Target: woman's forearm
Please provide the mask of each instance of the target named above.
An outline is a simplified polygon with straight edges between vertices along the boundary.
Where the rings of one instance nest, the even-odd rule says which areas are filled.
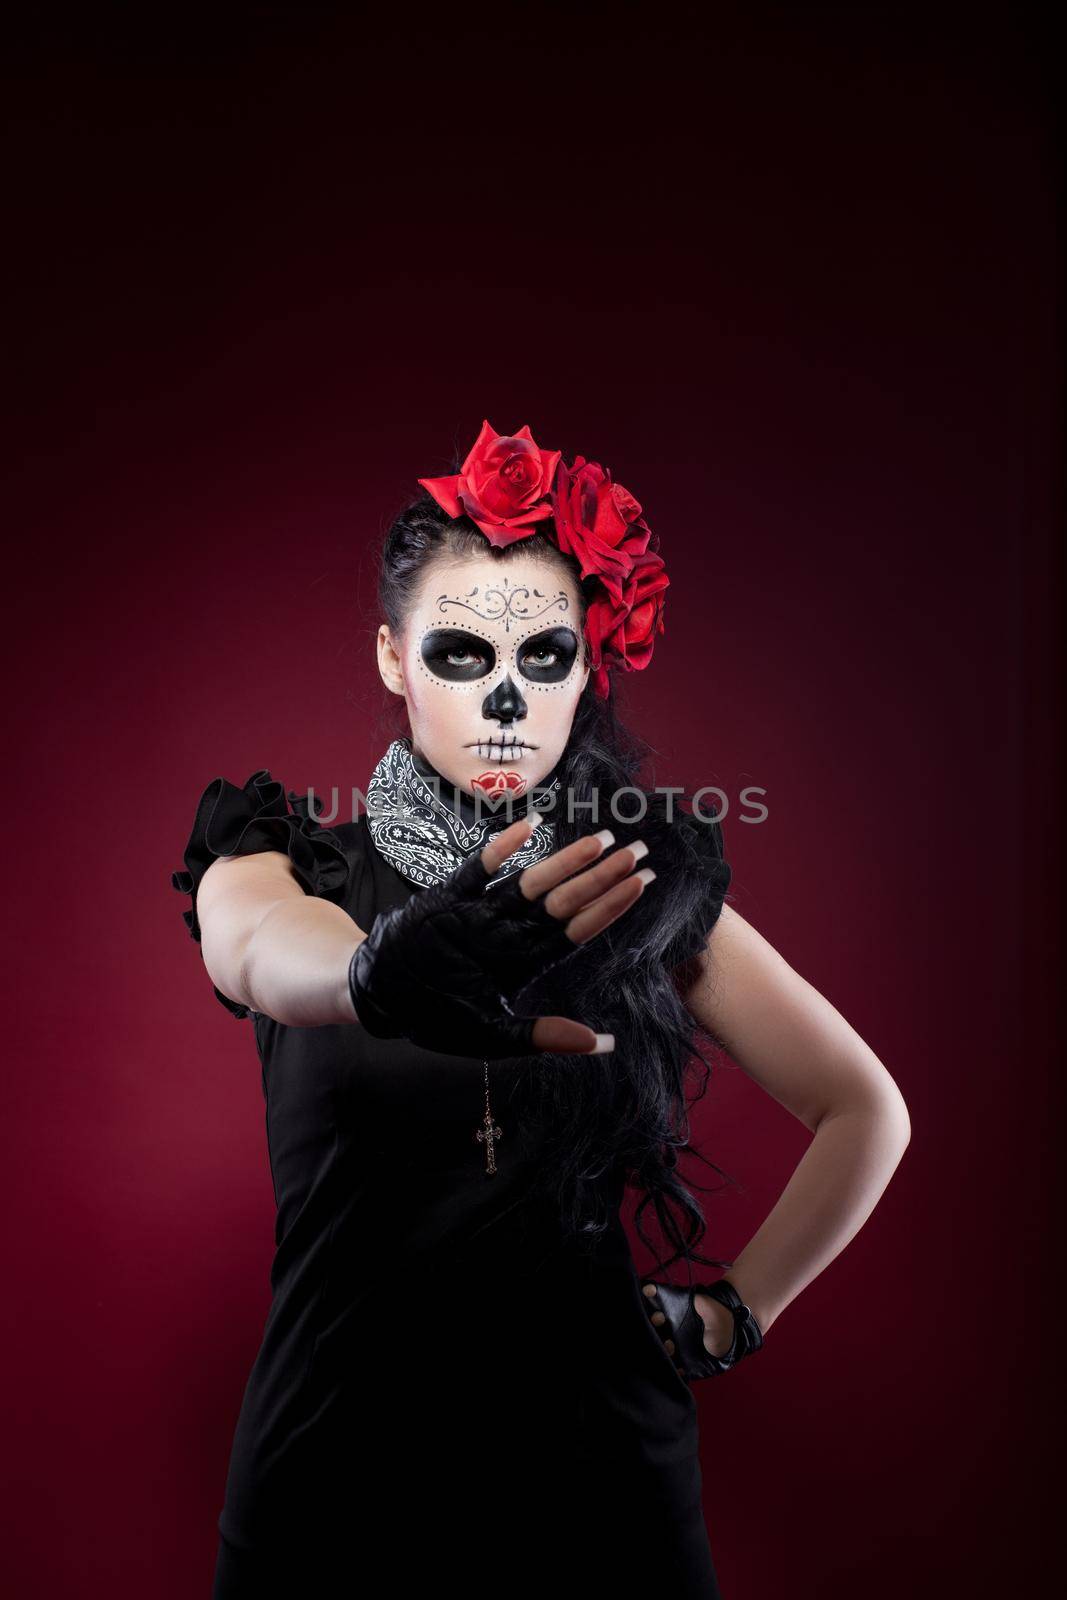
[[[317,897],[279,900],[262,918],[249,939],[240,962],[240,1001],[286,1025],[314,1026],[357,1022],[348,986],[348,968],[353,952],[367,936],[339,906]]]
[[[843,1250],[867,1219],[888,1184],[909,1142],[910,1126],[903,1102],[890,1095],[825,1114],[774,1208],[726,1274],[765,1332],[786,1306]]]

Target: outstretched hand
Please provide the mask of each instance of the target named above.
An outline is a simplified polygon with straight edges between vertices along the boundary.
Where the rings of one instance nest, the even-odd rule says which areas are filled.
[[[535,1053],[597,1053],[612,1050],[615,1041],[573,1018],[516,1016],[510,1003],[537,977],[566,958],[631,908],[655,873],[633,869],[646,850],[640,843],[603,856],[609,837],[593,835],[575,841],[521,872],[491,885],[490,879],[532,832],[533,820],[523,817],[499,833],[483,850],[470,857],[443,883],[417,892],[402,906],[379,915],[351,960],[349,983],[355,1013],[368,1032],[380,1037],[406,1036],[426,1048],[454,1054],[494,1058]]]

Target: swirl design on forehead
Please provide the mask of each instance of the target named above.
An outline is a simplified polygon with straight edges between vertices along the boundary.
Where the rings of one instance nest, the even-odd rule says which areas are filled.
[[[456,606],[469,611],[485,621],[505,620],[505,632],[510,632],[511,621],[526,622],[537,618],[554,609],[565,612],[569,609],[569,600],[565,590],[560,589],[554,596],[546,599],[545,593],[525,585],[511,585],[506,577],[499,586],[476,586],[462,598],[454,598],[443,594],[437,597],[437,609],[443,614],[448,606]],[[479,594],[488,609],[482,610],[473,601]],[[533,602],[544,601],[537,609],[531,602],[532,597]]]

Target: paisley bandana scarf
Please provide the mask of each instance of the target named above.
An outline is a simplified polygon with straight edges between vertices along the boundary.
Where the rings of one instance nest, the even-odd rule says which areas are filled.
[[[419,886],[442,883],[474,852],[483,848],[495,834],[528,811],[546,810],[557,803],[562,781],[559,777],[535,786],[526,805],[491,812],[451,785],[413,751],[409,738],[393,740],[375,768],[366,793],[368,826],[372,840],[380,855],[406,879]],[[524,843],[490,879],[488,887],[541,860],[556,848],[554,823],[544,816]]]

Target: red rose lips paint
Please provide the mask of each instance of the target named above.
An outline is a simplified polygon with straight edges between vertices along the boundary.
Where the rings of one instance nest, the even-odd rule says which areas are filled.
[[[470,787],[483,793],[490,798],[495,798],[508,796],[515,797],[521,796],[527,788],[527,778],[513,770],[499,769],[494,772],[488,771],[472,778]]]

